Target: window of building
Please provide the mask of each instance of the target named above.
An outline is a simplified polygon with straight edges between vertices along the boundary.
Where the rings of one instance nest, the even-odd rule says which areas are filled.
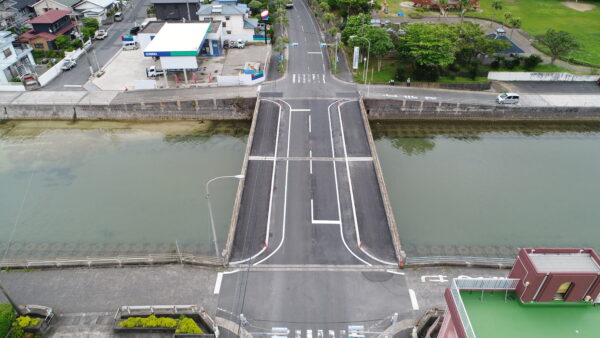
[[[42,49],[44,48],[43,44],[39,43],[35,43],[37,44],[34,44],[34,48],[38,49]]]
[[[223,25],[221,26],[226,27],[226,22],[223,22]]]
[[[5,57],[10,57],[12,54],[12,52],[10,48],[8,48],[3,51]]]
[[[230,20],[230,16],[225,16],[226,21],[227,20]]]

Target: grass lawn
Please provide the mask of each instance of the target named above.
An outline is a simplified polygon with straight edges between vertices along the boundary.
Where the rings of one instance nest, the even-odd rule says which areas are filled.
[[[408,16],[408,13],[415,11],[415,8],[409,7],[404,7],[400,6],[401,0],[375,0],[382,8],[378,13],[381,17],[398,17],[397,12],[403,12],[404,16]],[[426,16],[434,15],[438,15],[440,11],[427,11],[423,14]],[[386,14],[384,11],[385,7],[384,2],[387,2],[387,7],[390,11]]]
[[[600,2],[593,2],[579,1],[579,3],[586,3],[595,5],[597,7],[584,13],[564,6],[559,0],[518,0],[514,2],[503,1],[503,10],[499,11],[496,16],[496,20],[500,20],[505,12],[511,12],[514,17],[520,17],[522,20],[522,29],[530,35],[533,36],[544,33],[549,28],[566,31],[575,35],[582,48],[572,54],[573,59],[600,66]],[[468,14],[468,16],[489,18],[493,18],[493,11],[491,7],[492,0],[480,0],[481,8],[481,12],[477,13],[473,12]]]

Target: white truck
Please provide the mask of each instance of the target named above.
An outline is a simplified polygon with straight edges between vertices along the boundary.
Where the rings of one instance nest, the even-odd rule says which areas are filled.
[[[164,76],[165,72],[161,69],[156,67],[157,66],[146,67],[146,73],[147,77],[151,77]]]

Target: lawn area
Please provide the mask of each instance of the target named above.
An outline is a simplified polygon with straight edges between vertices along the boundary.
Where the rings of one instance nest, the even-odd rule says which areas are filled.
[[[400,61],[390,60],[382,60],[381,64],[381,68],[378,72],[378,62],[376,58],[371,58],[369,61],[369,65],[368,78],[371,83],[387,83],[394,78],[396,72],[396,68],[400,65]],[[356,82],[363,83],[362,79],[363,77],[364,65],[360,62],[358,71],[355,71],[353,75]],[[349,55],[348,60],[352,61],[352,55]]]
[[[544,33],[549,28],[566,31],[575,35],[582,48],[571,55],[576,60],[600,66],[600,2],[593,2],[579,1],[579,3],[585,3],[595,5],[594,9],[588,11],[582,12],[569,8],[564,5],[558,0],[518,0],[514,2],[503,1],[503,10],[499,11],[496,16],[496,20],[500,20],[505,12],[511,12],[514,17],[520,17],[522,20],[522,29],[530,35],[533,36]],[[492,0],[480,0],[481,8],[482,11],[477,13],[473,12],[468,14],[468,16],[489,18],[493,18],[493,12],[491,6]]]

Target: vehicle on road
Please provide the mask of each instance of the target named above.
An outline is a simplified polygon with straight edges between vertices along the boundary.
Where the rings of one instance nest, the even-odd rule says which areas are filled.
[[[139,48],[139,46],[137,42],[135,41],[126,41],[128,42],[124,42],[123,46],[123,50],[135,50]]]
[[[600,86],[600,77],[599,77],[596,82],[597,82],[598,86]]]
[[[498,95],[496,99],[496,102],[500,104],[518,104],[520,99],[519,94],[513,93],[501,93],[503,94]]]
[[[75,67],[77,63],[76,62],[75,60],[66,58],[63,62],[63,64],[61,67],[62,70],[66,71],[71,69]]]
[[[102,29],[95,31],[94,39],[98,40],[102,40],[106,38],[108,35],[107,31]]]
[[[139,26],[135,26],[130,29],[130,35],[137,35],[138,33],[141,29],[141,27]]]
[[[157,66],[146,67],[146,73],[147,77],[151,77],[164,76],[164,70],[161,69],[156,67]]]
[[[123,20],[123,16],[122,12],[118,12],[114,14],[114,21],[116,22],[121,21]]]
[[[291,0],[287,2],[285,7],[287,8],[285,9],[293,9],[294,7],[294,5],[292,1]]]
[[[232,40],[228,41],[228,48],[237,48],[241,49],[245,48],[245,42],[240,39],[238,40]]]

